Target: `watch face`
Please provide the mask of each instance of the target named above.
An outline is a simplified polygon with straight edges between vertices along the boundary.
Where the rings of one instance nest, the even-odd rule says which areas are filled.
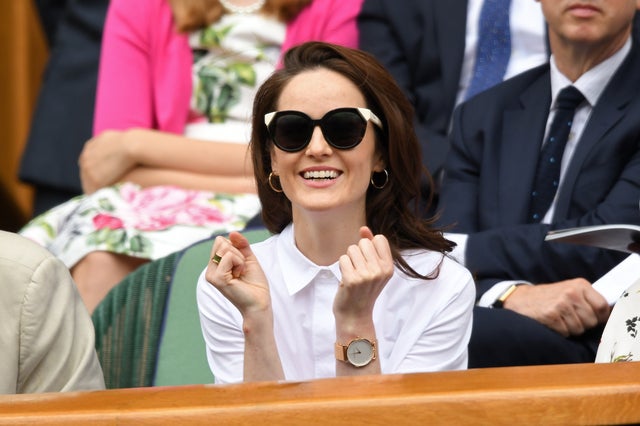
[[[347,358],[351,364],[357,367],[365,366],[372,360],[374,356],[374,352],[373,345],[368,340],[364,339],[358,339],[352,341],[349,345],[347,349]]]

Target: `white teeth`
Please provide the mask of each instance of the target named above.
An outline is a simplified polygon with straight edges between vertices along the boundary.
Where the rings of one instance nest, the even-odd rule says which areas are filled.
[[[338,172],[333,170],[321,170],[319,171],[308,171],[304,172],[303,177],[306,179],[334,179],[338,177]]]

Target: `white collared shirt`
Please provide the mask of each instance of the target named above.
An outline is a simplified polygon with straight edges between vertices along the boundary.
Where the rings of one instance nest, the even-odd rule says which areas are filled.
[[[403,251],[404,259],[418,272],[428,274],[442,261],[439,277],[428,281],[409,278],[397,270],[378,298],[373,311],[379,359],[383,373],[405,373],[465,369],[467,365],[467,346],[471,332],[472,308],[475,298],[475,287],[469,271],[451,259],[426,250]],[[316,266],[298,250],[294,242],[293,226],[289,225],[283,232],[251,247],[269,280],[274,318],[274,333],[286,380],[305,380],[335,376],[335,353],[336,329],[332,306],[341,276],[338,262],[328,266]],[[242,331],[242,318],[239,312],[223,295],[205,280],[203,271],[198,281],[197,298],[209,365],[217,383],[241,382],[243,378],[244,338]]]

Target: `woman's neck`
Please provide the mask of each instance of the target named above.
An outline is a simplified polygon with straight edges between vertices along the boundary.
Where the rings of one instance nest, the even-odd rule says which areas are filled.
[[[305,256],[317,265],[327,266],[336,262],[341,255],[345,254],[349,245],[356,244],[360,240],[359,228],[366,225],[366,215],[338,215],[333,211],[331,212],[294,213],[293,218],[296,246]]]

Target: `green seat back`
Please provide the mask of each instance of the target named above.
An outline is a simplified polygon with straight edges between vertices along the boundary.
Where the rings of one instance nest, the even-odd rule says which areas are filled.
[[[157,352],[168,292],[175,265],[180,256],[179,252],[144,265],[134,271],[109,292],[92,314],[96,337],[96,349],[103,371],[107,388],[124,388],[152,386],[156,368]]]
[[[213,376],[207,363],[204,340],[202,335],[196,299],[196,286],[199,275],[204,269],[209,261],[213,238],[196,244],[183,251],[175,270],[168,298],[163,331],[160,342],[154,386],[166,386],[190,384],[204,384],[213,382]],[[243,235],[252,243],[264,240],[271,235],[263,228],[242,231]]]

